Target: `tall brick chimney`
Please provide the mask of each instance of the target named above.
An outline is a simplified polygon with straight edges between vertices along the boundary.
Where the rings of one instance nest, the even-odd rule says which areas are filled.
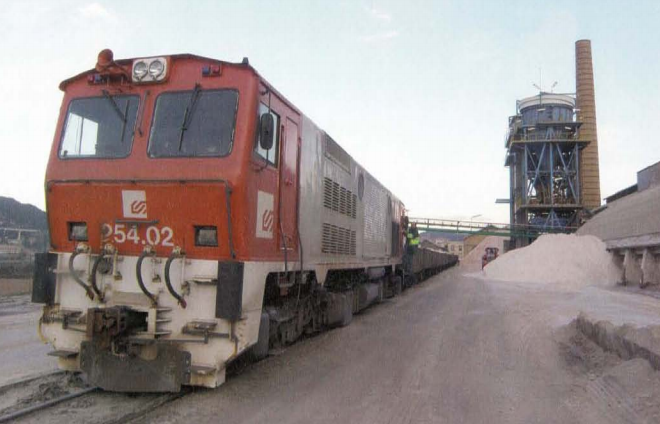
[[[591,142],[583,151],[580,159],[581,197],[583,206],[587,209],[595,209],[601,205],[598,146],[596,116],[594,79],[593,72],[591,45],[590,40],[577,40],[576,45],[576,106],[579,110],[577,116],[578,120],[583,122],[580,131],[580,139]]]

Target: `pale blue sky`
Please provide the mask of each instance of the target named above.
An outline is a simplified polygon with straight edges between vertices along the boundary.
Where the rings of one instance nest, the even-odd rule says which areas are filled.
[[[493,221],[508,221],[508,207],[493,204],[496,197],[508,197],[508,174],[503,165],[507,117],[515,112],[515,100],[535,94],[532,83],[539,83],[539,68],[545,88],[557,80],[556,92],[574,92],[574,41],[584,38],[592,39],[603,197],[635,182],[635,171],[659,160],[660,108],[660,2],[570,1],[281,1],[70,1],[4,1],[0,18],[0,118],[0,194],[43,207],[43,176],[62,96],[56,85],[62,80],[94,66],[98,51],[109,46],[119,58],[188,52],[229,61],[240,61],[243,56],[264,76],[405,202],[413,215],[464,218],[479,214]]]

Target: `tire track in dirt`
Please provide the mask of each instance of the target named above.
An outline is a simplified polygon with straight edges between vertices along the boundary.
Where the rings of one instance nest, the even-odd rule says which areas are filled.
[[[603,415],[608,417],[612,423],[629,424],[637,424],[647,422],[639,416],[635,410],[635,406],[629,395],[609,376],[604,376],[590,382],[587,386],[587,392],[593,401],[593,405],[600,409],[603,413]]]

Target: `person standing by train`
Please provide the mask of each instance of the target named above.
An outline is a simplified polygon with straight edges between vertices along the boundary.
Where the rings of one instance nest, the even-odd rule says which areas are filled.
[[[409,255],[414,255],[418,248],[420,241],[419,232],[414,221],[410,226],[407,232],[407,251]]]
[[[417,250],[420,242],[419,233],[416,226],[416,223],[413,222],[407,227],[405,235],[406,235],[406,247],[404,259],[404,268],[407,273],[412,273],[412,269],[413,257]]]

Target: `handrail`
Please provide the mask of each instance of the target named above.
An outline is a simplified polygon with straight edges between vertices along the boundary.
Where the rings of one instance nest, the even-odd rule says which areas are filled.
[[[168,258],[165,264],[164,272],[165,276],[165,280],[166,286],[170,294],[176,299],[178,304],[184,309],[187,307],[187,303],[184,298],[182,294],[177,293],[172,285],[170,277],[170,268],[173,261],[177,259],[183,259],[185,262],[185,253],[180,250],[179,248],[175,248],[172,253]]]
[[[94,292],[90,286],[89,286],[81,280],[76,271],[74,265],[75,258],[80,254],[89,254],[89,248],[85,245],[80,244],[76,247],[69,258],[68,267],[70,273],[74,281],[78,284],[85,290],[88,297],[92,300],[94,299]]]
[[[142,291],[151,301],[153,306],[157,306],[157,299],[147,288],[144,283],[142,275],[142,264],[144,259],[149,256],[155,256],[155,252],[153,250],[151,246],[147,246],[140,255],[137,261],[136,266],[136,278],[139,286]]]

